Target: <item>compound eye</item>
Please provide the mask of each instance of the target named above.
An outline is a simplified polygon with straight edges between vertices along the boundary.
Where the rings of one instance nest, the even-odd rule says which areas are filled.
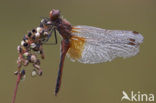
[[[50,11],[49,16],[50,14],[50,18],[52,21],[58,19],[60,16],[60,11],[58,10],[52,9],[54,10]]]

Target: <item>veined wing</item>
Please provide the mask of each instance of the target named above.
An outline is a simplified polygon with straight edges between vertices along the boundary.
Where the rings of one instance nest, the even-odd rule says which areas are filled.
[[[133,31],[115,30],[110,30],[98,28],[90,26],[73,26],[72,33],[72,37],[70,40],[70,44],[71,46],[68,52],[68,56],[74,61],[78,61],[82,63],[91,63],[89,64],[100,63],[110,61],[115,58],[118,57],[124,57],[122,58],[130,57],[136,55],[139,51],[139,46],[143,41],[143,36],[137,32]]]

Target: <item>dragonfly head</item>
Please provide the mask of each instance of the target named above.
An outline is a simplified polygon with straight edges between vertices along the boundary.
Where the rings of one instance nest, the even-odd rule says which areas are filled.
[[[54,10],[51,10],[49,14],[51,22],[52,21],[53,21],[57,20],[60,16],[60,11],[58,10],[52,9]]]

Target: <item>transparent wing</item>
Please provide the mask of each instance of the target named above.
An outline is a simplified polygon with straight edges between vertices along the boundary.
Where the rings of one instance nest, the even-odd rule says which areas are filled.
[[[136,55],[139,51],[139,46],[143,41],[143,36],[137,32],[133,31],[115,30],[108,30],[94,27],[90,26],[73,26],[72,33],[73,36],[81,38],[82,39],[73,39],[72,42],[74,41],[73,45],[75,42],[75,41],[79,42],[79,41],[83,43],[83,45],[77,45],[72,46],[68,53],[68,56],[71,57],[72,61],[78,61],[82,63],[91,63],[89,64],[100,63],[110,61],[115,58],[118,57],[124,57],[122,58],[130,57]],[[76,51],[81,47],[80,46],[83,46],[81,49],[81,52]],[[79,55],[79,56],[75,58],[72,54],[74,53],[74,55]],[[76,46],[79,46],[77,50],[76,48],[75,50]]]

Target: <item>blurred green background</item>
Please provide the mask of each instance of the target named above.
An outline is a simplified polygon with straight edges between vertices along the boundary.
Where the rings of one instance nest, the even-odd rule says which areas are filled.
[[[16,49],[20,43],[22,39],[24,34],[28,31],[38,26],[40,21],[40,16],[48,16],[50,10],[54,8],[60,10],[62,15],[74,25],[88,25],[108,29],[134,30],[140,32],[144,37],[144,41],[140,48],[140,53],[136,56],[131,58],[125,59],[120,58],[116,59],[111,62],[104,63],[91,65],[87,64],[75,63],[71,62],[67,57],[66,59],[64,69],[62,85],[61,89],[57,97],[54,96],[54,92],[58,68],[59,63],[60,39],[59,37],[59,44],[54,46],[44,46],[44,50],[46,58],[40,62],[43,69],[44,73],[42,77],[31,78],[31,72],[33,68],[31,65],[26,68],[27,77],[25,81],[20,84],[17,96],[16,103],[120,103],[122,95],[122,89],[129,93],[133,90],[135,92],[139,91],[142,93],[152,93],[156,95],[156,48],[156,1],[154,0],[0,0],[0,48],[0,95],[0,103],[11,103],[13,93],[15,86],[16,78],[13,74],[17,67],[16,60],[18,55]],[[128,101],[124,100],[123,103],[129,103]]]

